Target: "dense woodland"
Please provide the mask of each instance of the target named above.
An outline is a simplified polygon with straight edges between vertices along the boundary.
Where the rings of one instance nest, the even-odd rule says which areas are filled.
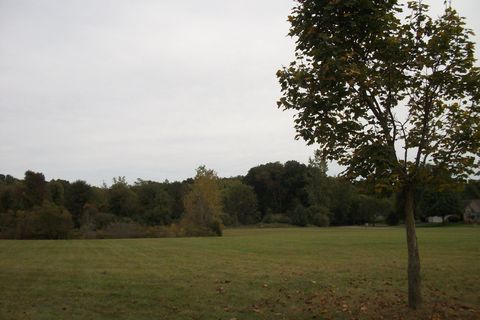
[[[327,176],[327,166],[318,155],[307,165],[294,161],[267,163],[251,168],[245,176],[219,178],[214,171],[199,167],[196,176],[180,182],[157,182],[138,179],[135,183],[129,184],[124,177],[114,178],[111,186],[93,186],[84,181],[46,180],[42,173],[27,171],[23,179],[18,179],[9,175],[0,175],[0,236],[6,238],[100,238],[221,235],[223,226],[233,226],[263,224],[290,224],[299,226],[358,225],[381,223],[396,224],[402,222],[401,194],[386,193],[373,181],[349,181],[342,177]],[[462,200],[480,198],[480,181],[473,180],[466,183],[446,183],[443,191],[425,186],[417,191],[417,219],[422,220],[434,215],[444,216],[455,214],[461,220]]]

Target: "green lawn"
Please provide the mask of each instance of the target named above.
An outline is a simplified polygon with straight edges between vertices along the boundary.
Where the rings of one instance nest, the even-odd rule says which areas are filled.
[[[425,307],[417,313],[409,312],[406,306],[406,248],[404,230],[400,228],[323,228],[237,229],[227,230],[224,237],[216,238],[138,239],[125,240],[0,241],[0,319],[265,319],[453,319],[480,319],[480,227],[467,227],[449,228],[419,228],[418,232],[421,254]]]

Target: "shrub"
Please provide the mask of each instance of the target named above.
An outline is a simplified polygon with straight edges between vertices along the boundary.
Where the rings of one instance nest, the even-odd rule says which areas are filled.
[[[221,222],[219,221],[213,221],[210,229],[214,232],[214,234],[218,236],[222,236],[223,234],[223,227]]]
[[[453,223],[457,223],[462,221],[462,220],[461,216],[457,215],[451,215],[445,219],[448,222]]]
[[[58,206],[50,202],[45,201],[41,206],[37,206],[28,211],[17,211],[14,216],[10,226],[10,235],[18,239],[60,239],[68,237],[73,228],[73,222],[71,214],[64,207]]]
[[[9,238],[9,236],[15,228],[16,220],[16,216],[14,211],[12,210],[8,210],[7,212],[1,213],[0,214],[0,233],[2,237]],[[14,237],[13,234],[12,237]]]
[[[48,239],[57,239],[66,238],[73,229],[73,222],[71,214],[64,207],[58,206],[52,203],[48,202],[44,202],[42,206],[34,209],[36,227],[37,235],[42,238],[44,237]]]
[[[324,206],[310,206],[308,210],[311,217],[311,222],[315,225],[320,227],[324,227],[329,226],[330,222],[330,212],[328,208]]]
[[[79,219],[80,225],[80,229],[89,229],[94,230],[95,228],[95,220],[98,213],[98,210],[95,205],[94,205],[87,203],[84,207],[81,215]]]
[[[309,213],[305,207],[301,205],[298,205],[290,214],[292,224],[299,226],[305,226],[308,224],[309,220]]]
[[[288,224],[292,224],[292,221],[287,215],[283,214],[271,214],[269,217],[267,224],[268,223],[275,223]]]
[[[239,225],[238,219],[237,219],[229,214],[225,212],[222,212],[221,216],[221,220],[225,226],[235,226]]]
[[[176,231],[176,229],[171,226],[150,226],[146,228],[146,237],[153,238],[176,237],[178,235]]]
[[[271,209],[267,209],[266,213],[265,214],[262,219],[262,222],[265,223],[272,223],[273,217],[273,211]]]
[[[9,232],[12,237],[16,239],[33,239],[38,237],[38,233],[35,229],[36,225],[35,213],[28,211],[18,210],[20,211],[15,212],[14,225],[11,226],[12,228],[10,232]]]
[[[386,223],[391,226],[398,225],[400,222],[400,217],[397,210],[393,210],[389,212],[386,218]]]
[[[159,205],[145,211],[145,212],[142,217],[143,222],[147,224],[152,226],[157,225],[166,225],[171,224],[172,221],[171,216],[171,209],[167,206],[165,206]]]
[[[313,216],[312,223],[317,226],[320,227],[325,227],[329,226],[330,222],[330,220],[329,216],[321,213],[318,213]]]
[[[118,217],[116,215],[109,213],[101,212],[97,212],[94,221],[95,230],[107,228],[106,227],[113,223],[118,221]]]
[[[218,230],[214,230],[215,226],[213,223],[211,226],[203,226],[190,224],[188,225],[182,225],[180,232],[177,236],[188,237],[194,237],[213,236],[218,235]]]
[[[115,222],[110,224],[105,228],[101,230],[97,231],[97,238],[138,238],[147,237],[148,233],[146,228],[137,223],[129,222]]]

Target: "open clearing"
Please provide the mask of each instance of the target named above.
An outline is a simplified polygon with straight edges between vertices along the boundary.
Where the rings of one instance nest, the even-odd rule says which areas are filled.
[[[0,319],[289,319],[453,319],[480,319],[480,227],[466,227],[418,228],[421,256],[425,307],[415,315],[406,308],[406,253],[405,234],[403,228],[377,229],[322,228],[236,229],[226,230],[224,238],[184,238],[162,239],[28,241],[0,240]]]

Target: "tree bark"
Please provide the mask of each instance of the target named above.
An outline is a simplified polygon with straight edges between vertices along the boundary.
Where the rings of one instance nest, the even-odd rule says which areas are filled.
[[[410,308],[415,309],[419,308],[422,302],[421,289],[420,260],[415,225],[414,209],[415,209],[413,188],[410,186],[405,189],[405,215],[406,231],[408,251],[408,304]]]

